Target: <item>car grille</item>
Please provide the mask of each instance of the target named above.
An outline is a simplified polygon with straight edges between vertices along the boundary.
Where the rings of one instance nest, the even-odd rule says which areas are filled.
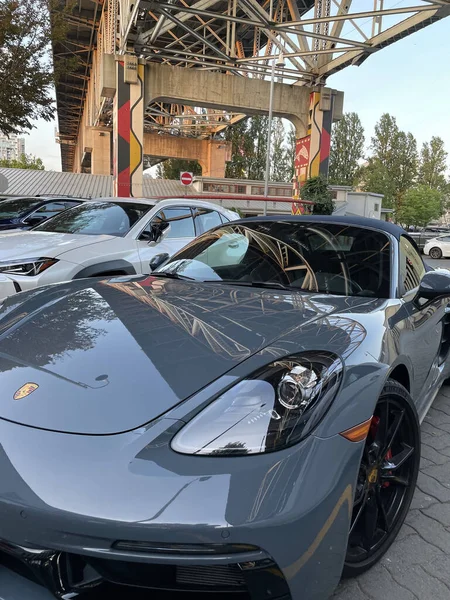
[[[160,564],[148,562],[136,562],[83,556],[48,550],[35,550],[4,543],[0,542],[0,563],[50,590],[58,598],[78,597],[83,600],[148,600],[148,593],[144,590],[153,590],[152,597],[156,600],[198,600],[200,591],[202,600],[215,600],[218,592],[220,600],[230,599],[239,600],[290,600],[289,591],[285,579],[275,563],[269,558],[254,562],[238,563],[238,553],[234,564],[205,565],[195,564],[182,565]]]
[[[187,566],[189,567],[180,566],[176,567],[176,582],[180,585],[194,586],[198,588],[205,587],[221,587],[225,588],[230,587],[245,589],[245,581],[242,572],[237,565],[218,565],[216,566]]]

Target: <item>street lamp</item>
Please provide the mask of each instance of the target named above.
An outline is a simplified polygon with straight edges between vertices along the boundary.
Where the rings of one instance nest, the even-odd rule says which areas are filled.
[[[270,85],[269,106],[267,141],[267,151],[265,175],[264,197],[268,198],[268,190],[270,170],[270,162],[271,140],[272,123],[273,103],[274,84],[275,76],[275,67],[281,68],[285,66],[284,57],[281,51],[277,58],[272,60],[272,68]],[[264,200],[264,215],[267,215],[267,200]]]

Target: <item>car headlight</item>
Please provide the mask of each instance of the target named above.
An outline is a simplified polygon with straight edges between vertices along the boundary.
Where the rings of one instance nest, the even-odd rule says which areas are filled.
[[[59,261],[56,259],[48,258],[42,257],[44,258],[38,258],[22,259],[14,261],[0,262],[0,273],[33,276],[38,275]]]
[[[308,351],[277,360],[235,385],[216,399],[182,428],[172,440],[171,447],[177,452],[185,454],[222,456],[255,454],[279,450],[295,444],[306,437],[321,420],[335,397],[341,381],[343,366],[338,356],[326,351]]]

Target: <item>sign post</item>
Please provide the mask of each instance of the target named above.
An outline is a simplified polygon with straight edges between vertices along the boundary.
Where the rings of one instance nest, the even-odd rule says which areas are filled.
[[[181,172],[180,175],[180,181],[183,185],[188,186],[192,184],[193,182],[193,173],[189,172]]]

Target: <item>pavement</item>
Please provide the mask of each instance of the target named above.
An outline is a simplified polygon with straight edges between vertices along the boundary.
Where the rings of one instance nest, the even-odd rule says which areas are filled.
[[[449,600],[450,596],[450,386],[444,386],[434,402],[422,425],[422,456],[417,488],[409,513],[396,540],[380,562],[368,572],[358,578],[341,582],[331,600]],[[43,589],[28,583],[17,596],[13,591],[13,583],[9,573],[0,567],[0,600],[46,600],[51,598]],[[432,260],[427,257],[426,261],[434,267],[450,269],[450,260]],[[155,594],[151,599],[160,600]]]
[[[425,262],[435,268],[445,269],[449,270],[450,268],[450,259],[441,259],[437,260],[429,258],[424,256]]]

